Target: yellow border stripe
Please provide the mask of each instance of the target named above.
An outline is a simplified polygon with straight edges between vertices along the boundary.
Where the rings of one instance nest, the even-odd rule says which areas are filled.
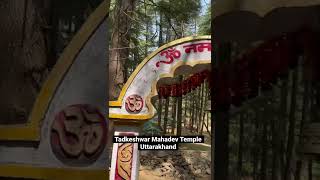
[[[4,177],[27,178],[53,180],[88,180],[92,179],[97,180],[105,180],[109,179],[109,171],[105,170],[85,170],[81,169],[61,168],[55,168],[35,167],[27,166],[5,165],[7,166],[0,165],[0,174],[3,178]]]
[[[38,141],[40,137],[40,123],[46,112],[49,106],[51,100],[60,83],[70,67],[73,63],[76,57],[83,47],[88,40],[102,22],[108,15],[109,8],[110,4],[110,0],[105,0],[90,16],[69,44],[65,49],[63,53],[58,60],[52,71],[51,71],[38,96],[36,100],[33,108],[29,117],[28,123],[23,125],[4,125],[0,126],[0,140],[29,140]]]

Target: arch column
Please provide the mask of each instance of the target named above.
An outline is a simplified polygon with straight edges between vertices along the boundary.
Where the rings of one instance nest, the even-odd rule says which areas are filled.
[[[139,164],[140,166],[139,158],[138,143],[113,143],[112,155],[110,175],[110,180],[127,179],[134,180],[139,179]],[[140,135],[144,122],[133,122],[129,119],[124,120],[110,119],[114,124],[114,136],[136,136]]]

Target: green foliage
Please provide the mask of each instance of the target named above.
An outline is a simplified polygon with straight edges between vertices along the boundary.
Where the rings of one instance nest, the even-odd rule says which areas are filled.
[[[141,134],[146,135],[154,136],[161,135],[162,132],[157,123],[158,119],[153,119],[151,120],[150,120],[144,124],[143,131],[144,132]]]
[[[243,163],[242,171],[242,175],[247,176],[251,175],[253,171],[253,168],[251,163],[250,162],[247,162]]]
[[[210,6],[206,9],[206,13],[200,18],[200,26],[198,34],[201,35],[207,35],[211,34],[211,3]]]
[[[172,19],[176,22],[182,22],[182,21],[189,24],[192,19],[192,18],[197,17],[200,11],[200,9],[201,5],[199,0],[168,0],[160,0],[158,3],[158,10],[165,15],[168,19]]]
[[[129,76],[137,65],[149,54],[160,45],[178,38],[195,34],[194,29],[195,20],[199,17],[201,6],[200,0],[141,0],[137,1],[135,11],[133,17],[131,17],[132,21],[132,27],[130,37],[130,55],[126,64]],[[115,3],[114,0],[110,2],[113,9]],[[159,38],[164,41],[159,42]]]

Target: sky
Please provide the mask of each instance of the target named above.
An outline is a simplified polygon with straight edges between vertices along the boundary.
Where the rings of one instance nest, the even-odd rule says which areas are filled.
[[[200,15],[203,15],[205,12],[210,3],[210,0],[201,0],[201,10]]]

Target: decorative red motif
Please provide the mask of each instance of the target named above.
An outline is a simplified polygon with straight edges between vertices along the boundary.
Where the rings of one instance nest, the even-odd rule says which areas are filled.
[[[163,87],[165,88],[165,92],[164,97],[169,97],[171,95],[172,87],[168,85],[168,86]]]
[[[197,85],[198,87],[198,78],[196,73],[195,75],[190,78],[192,83],[191,89],[193,90],[196,89]]]
[[[90,105],[78,104],[80,105],[72,105],[67,107],[56,115],[52,126],[51,141],[51,145],[54,153],[58,159],[67,164],[86,164],[94,162],[100,155],[106,143],[107,129],[107,124],[103,115],[99,111],[98,109]]]
[[[174,84],[172,85],[172,89],[171,96],[174,97],[178,97],[179,95],[178,89],[179,85],[178,84]]]
[[[160,53],[160,56],[164,56],[165,54],[165,59],[166,57],[167,61],[160,61],[156,63],[156,67],[159,67],[160,65],[160,63],[169,64],[171,64],[174,60],[175,59],[180,58],[181,54],[182,53],[174,48],[170,48],[170,49],[163,51]]]
[[[220,107],[229,107],[230,104],[237,106],[241,105],[243,101],[257,96],[260,88],[263,91],[272,89],[272,84],[276,83],[278,79],[284,76],[287,76],[289,68],[293,68],[297,65],[299,56],[299,47],[299,40],[294,34],[288,33],[266,41],[253,50],[249,51],[237,59],[233,61],[232,69],[230,69],[230,64],[217,68],[213,72],[212,79],[210,80],[216,105]]]
[[[188,85],[188,81],[183,81],[181,87],[182,95],[186,95],[187,94],[189,90]]]
[[[195,52],[195,53],[199,52],[203,52],[205,48],[206,49],[209,51],[211,51],[212,47],[211,49],[211,43],[196,43],[198,44],[194,44],[183,46],[184,49],[185,47],[185,52],[187,53],[191,53],[191,51]]]
[[[144,104],[143,101],[142,97],[138,95],[131,95],[126,99],[125,106],[127,111],[133,113],[139,113],[142,109]]]
[[[200,86],[205,80],[209,78],[211,74],[210,71],[206,70],[205,71],[198,73],[197,73],[193,75],[187,79],[178,84],[167,85],[158,87],[158,91],[159,97],[164,98],[166,98],[170,96],[175,97],[179,97],[186,94]]]

